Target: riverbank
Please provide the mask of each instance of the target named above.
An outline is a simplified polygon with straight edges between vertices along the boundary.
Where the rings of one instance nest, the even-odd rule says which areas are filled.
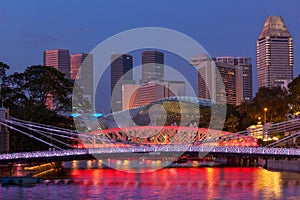
[[[259,166],[260,166],[266,169],[276,171],[285,171],[296,172],[300,172],[300,159],[289,160],[287,159],[278,160],[274,159],[259,159],[258,162]]]

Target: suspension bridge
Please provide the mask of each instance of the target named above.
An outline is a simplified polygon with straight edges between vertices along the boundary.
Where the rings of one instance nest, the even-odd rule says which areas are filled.
[[[41,151],[6,153],[0,154],[0,163],[17,162],[24,162],[32,160],[38,161],[90,159],[94,156],[129,154],[130,153],[152,153],[150,152],[160,153],[197,152],[205,154],[218,155],[227,155],[248,156],[288,158],[300,158],[300,149],[283,147],[283,145],[295,141],[300,135],[300,118],[274,124],[257,131],[263,133],[263,135],[273,135],[287,131],[290,135],[263,147],[258,147],[256,139],[251,136],[255,133],[248,130],[240,132],[234,133],[192,127],[160,126],[129,127],[123,128],[115,128],[103,130],[95,130],[88,133],[79,133],[75,131],[22,120],[14,118],[0,119],[1,126],[50,146],[49,150]]]

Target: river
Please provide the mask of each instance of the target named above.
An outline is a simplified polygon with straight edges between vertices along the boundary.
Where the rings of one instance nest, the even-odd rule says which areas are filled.
[[[241,199],[300,199],[300,174],[291,172],[277,172],[269,171],[259,167],[194,167],[188,168],[184,167],[170,168],[163,168],[157,171],[142,173],[130,173],[118,170],[106,168],[98,168],[93,161],[81,161],[80,163],[68,162],[64,164],[63,174],[65,179],[74,181],[69,183],[50,182],[47,184],[42,184],[31,187],[0,187],[0,199],[37,199],[41,200],[52,199],[56,200],[69,199],[149,199],[214,199],[219,200],[228,199],[232,200]],[[57,179],[61,177],[57,175]]]

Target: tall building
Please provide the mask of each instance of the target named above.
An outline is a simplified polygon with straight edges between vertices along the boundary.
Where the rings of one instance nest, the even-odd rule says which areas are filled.
[[[294,63],[293,48],[293,39],[284,22],[281,16],[269,16],[266,20],[259,36],[256,43],[257,68],[258,76],[258,87],[269,87],[280,86],[286,81],[290,82],[293,78],[293,67]]]
[[[133,69],[132,71],[133,65],[133,58],[131,55],[123,54],[112,54],[111,57],[111,104],[112,112],[114,112],[122,110],[122,84],[129,83],[133,83]]]
[[[75,80],[80,78],[80,68],[84,60],[87,56],[89,54],[81,53],[77,53],[75,54],[71,54],[70,57],[70,78],[71,80]]]
[[[237,104],[237,68],[234,66],[230,64],[221,62],[216,62],[216,66],[220,74],[219,80],[217,77],[216,84],[216,85],[220,85],[219,81],[222,81],[224,85],[225,89],[225,93],[223,88],[223,90],[218,90],[218,88],[216,92],[218,97],[220,94],[220,96],[225,97],[224,101],[218,101],[220,102],[235,105]]]
[[[93,56],[92,54],[82,53],[78,53],[74,54],[70,54],[70,79],[74,81],[76,80],[77,85],[80,85],[83,95],[84,99],[89,101],[92,105],[93,99]]]
[[[195,57],[190,59],[190,64],[197,68],[198,74],[198,96],[199,98],[210,99],[214,101],[217,101],[216,84],[216,67],[215,63],[212,58],[208,55],[204,54],[200,54]],[[220,98],[225,98],[221,96],[220,96]]]
[[[252,98],[252,93],[253,89],[252,84],[252,67],[251,58],[241,57],[216,57],[215,59],[217,67],[219,68],[219,66],[223,66],[223,68],[222,69],[227,66],[230,68],[235,68],[234,70],[236,81],[235,79],[236,85],[236,89],[235,87],[236,93],[236,101],[234,104],[238,105],[242,103],[244,101],[250,101]],[[222,78],[223,77],[224,73],[221,73]],[[225,86],[226,88],[226,82],[224,82]]]
[[[44,51],[44,65],[47,66],[51,66],[55,68],[64,74],[66,78],[70,78],[70,59],[69,50],[63,49],[51,49],[53,50],[48,50]]]
[[[163,81],[164,79],[164,55],[162,52],[156,51],[143,51],[142,54],[142,76],[141,83],[147,83],[151,81]]]

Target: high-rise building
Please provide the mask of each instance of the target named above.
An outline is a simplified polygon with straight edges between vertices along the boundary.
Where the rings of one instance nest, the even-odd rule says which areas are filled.
[[[222,98],[226,101],[218,101],[220,102],[235,105],[237,104],[237,68],[234,66],[230,64],[221,62],[216,62],[216,65],[219,72],[220,76],[216,81],[216,85],[220,85],[222,84],[218,81],[222,81],[224,85],[225,90],[225,94],[224,92],[224,88],[223,90],[218,90],[218,88],[216,92],[218,97],[219,95],[227,98]]]
[[[92,54],[82,53],[78,53],[74,54],[70,54],[70,79],[74,81],[76,80],[76,84],[81,87],[82,93],[85,100],[88,100],[91,104],[93,101],[93,56]]]
[[[293,78],[293,67],[294,63],[293,48],[293,39],[284,22],[281,16],[269,16],[266,20],[259,36],[256,43],[257,66],[258,80],[258,87],[269,87],[280,86],[286,81],[290,82]]]
[[[84,60],[87,56],[89,54],[81,53],[77,53],[75,54],[71,54],[70,57],[70,79],[72,80],[79,79],[80,77],[80,68]]]
[[[252,67],[251,58],[241,57],[216,57],[215,60],[216,60],[216,64],[219,70],[220,71],[219,66],[223,66],[222,70],[223,68],[227,66],[230,68],[235,68],[235,75],[236,81],[235,79],[236,85],[236,89],[235,87],[236,93],[236,101],[234,104],[238,105],[242,103],[244,101],[250,101],[252,98],[252,93],[253,89],[252,84]],[[224,74],[220,72],[223,78]],[[225,86],[226,88],[226,82],[224,82]]]
[[[147,83],[151,81],[163,81],[164,79],[164,55],[162,52],[156,51],[143,51],[142,54],[142,76],[141,83]]]
[[[64,74],[65,74],[65,77],[69,79],[70,77],[70,59],[69,50],[63,49],[51,49],[53,50],[48,50],[44,51],[44,65],[47,66],[51,66],[55,68]]]
[[[111,104],[112,112],[114,112],[122,110],[122,84],[129,83],[133,83],[133,69],[132,71],[133,65],[133,58],[131,55],[123,54],[112,54],[111,57]]]
[[[208,55],[204,54],[200,54],[195,57],[190,59],[190,64],[197,68],[198,74],[198,96],[199,98],[210,99],[214,101],[217,101],[216,90],[216,67],[215,63],[212,58]],[[219,96],[221,97],[219,98],[225,98],[223,97]]]

